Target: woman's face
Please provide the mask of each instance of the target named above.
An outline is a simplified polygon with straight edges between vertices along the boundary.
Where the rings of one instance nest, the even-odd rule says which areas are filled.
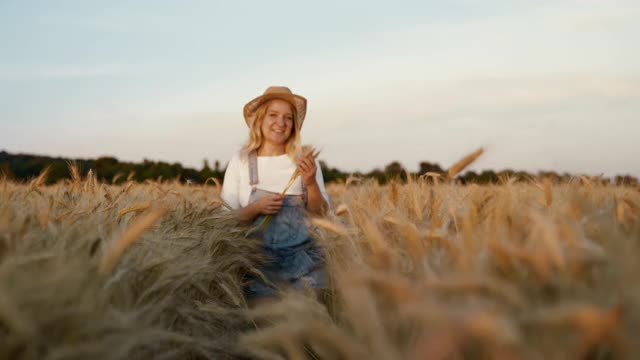
[[[291,134],[294,122],[291,106],[288,102],[278,99],[274,99],[269,104],[265,116],[262,123],[261,130],[265,141],[278,145],[285,144]]]

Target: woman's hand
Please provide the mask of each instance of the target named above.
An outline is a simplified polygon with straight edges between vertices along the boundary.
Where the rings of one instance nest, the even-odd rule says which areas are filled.
[[[301,156],[296,159],[296,164],[298,169],[302,175],[305,185],[309,186],[316,183],[316,174],[317,168],[315,160],[311,152],[307,154]]]
[[[253,205],[259,214],[270,215],[276,214],[281,209],[285,196],[280,194],[274,195],[268,195],[261,198],[254,202]]]

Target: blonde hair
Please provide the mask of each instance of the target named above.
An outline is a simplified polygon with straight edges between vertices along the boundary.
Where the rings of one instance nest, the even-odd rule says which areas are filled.
[[[260,105],[254,113],[250,127],[249,138],[247,142],[242,149],[242,153],[246,155],[255,150],[256,151],[263,145],[263,136],[261,128],[269,106],[275,98]],[[285,149],[286,154],[293,160],[300,150],[301,148],[300,130],[298,124],[298,116],[294,106],[287,102],[291,108],[293,116],[293,121],[292,132],[286,142]]]

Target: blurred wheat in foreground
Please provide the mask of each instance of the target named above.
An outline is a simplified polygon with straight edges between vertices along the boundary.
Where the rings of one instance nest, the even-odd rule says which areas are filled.
[[[119,187],[98,182],[98,174],[83,175],[74,167],[72,180],[45,187],[46,172],[26,185],[0,179],[0,358],[13,359],[446,359],[628,359],[640,358],[640,262],[640,194],[636,188],[604,185],[585,178],[561,185],[542,178],[523,185],[507,179],[499,186],[456,186],[431,175],[385,186],[363,181],[328,186],[335,209],[329,216],[312,220],[314,236],[324,247],[333,281],[323,305],[305,292],[285,292],[280,300],[249,310],[242,295],[242,280],[260,261],[257,240],[245,238],[246,230],[222,211],[217,186],[190,186],[172,182],[126,183]]]

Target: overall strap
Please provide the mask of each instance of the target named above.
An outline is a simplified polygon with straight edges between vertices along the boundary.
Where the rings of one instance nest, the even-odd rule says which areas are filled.
[[[253,150],[248,154],[249,168],[249,172],[250,184],[252,188],[252,192],[255,192],[257,185],[259,181],[258,173],[257,154],[255,150]]]

